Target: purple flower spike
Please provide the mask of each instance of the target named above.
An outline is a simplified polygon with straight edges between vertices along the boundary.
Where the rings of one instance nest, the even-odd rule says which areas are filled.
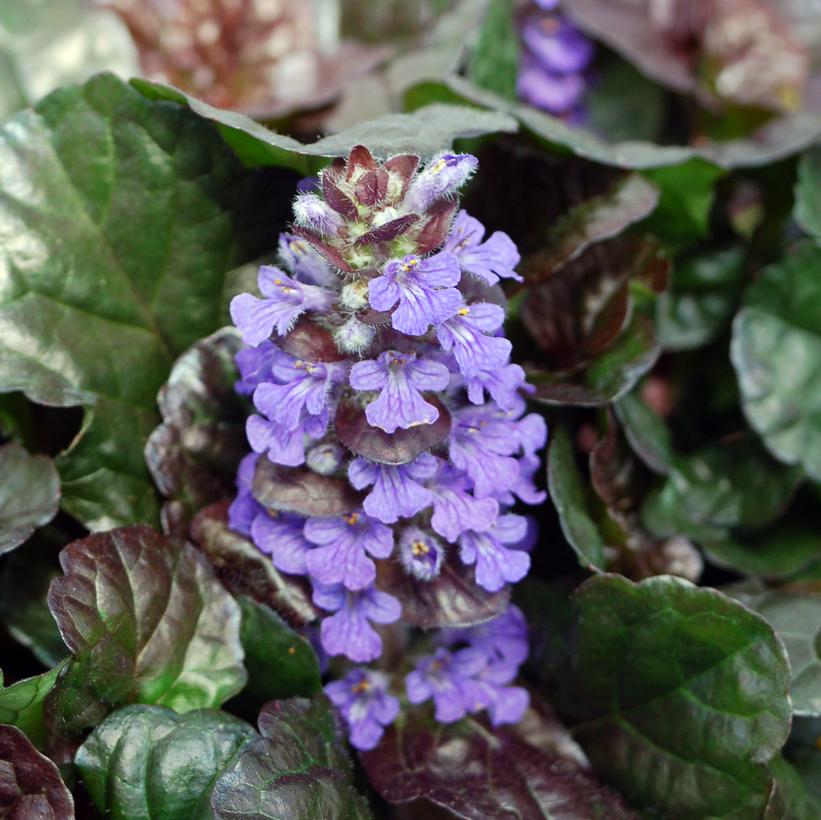
[[[273,565],[282,572],[300,575],[307,574],[306,558],[311,546],[306,540],[303,534],[304,519],[296,515],[284,514],[271,514],[266,512],[256,517],[251,528],[251,537],[258,549],[271,556]]]
[[[326,287],[336,287],[337,279],[328,263],[306,240],[289,233],[282,233],[279,238],[279,255],[286,268],[291,271],[294,277],[305,284]]]
[[[310,310],[319,311],[326,310],[333,302],[333,293],[323,288],[304,284],[288,276],[278,268],[271,266],[261,266],[257,285],[265,298],[259,299],[246,292],[234,297],[229,308],[235,325],[242,331],[244,342],[249,345],[257,345],[269,339],[275,329],[280,336],[285,335],[304,312]]]
[[[326,430],[328,422],[328,414],[326,412],[318,416],[313,416],[303,419],[294,431],[283,430],[281,426],[258,415],[251,415],[246,422],[246,435],[253,450],[258,453],[266,453],[272,462],[286,466],[298,466],[305,462],[305,437],[320,438]]]
[[[495,284],[502,278],[511,278],[517,281],[523,281],[522,277],[514,271],[521,258],[516,246],[507,234],[499,231],[495,232],[482,244],[486,228],[478,221],[462,209],[456,216],[443,249],[456,255],[462,271],[475,275],[491,286]]]
[[[403,533],[400,539],[399,560],[407,572],[419,580],[430,581],[439,575],[445,554],[444,546],[436,538],[417,527],[408,527]]]
[[[276,422],[287,432],[297,429],[304,417],[304,413],[317,417],[326,409],[328,393],[334,382],[341,381],[344,375],[345,365],[337,363],[314,363],[298,359],[278,350],[272,358],[271,368],[273,376],[279,383],[266,382],[257,387],[253,397],[255,406],[271,420]]]
[[[542,69],[554,74],[561,75],[575,74],[584,70],[591,61],[593,54],[593,44],[572,25],[566,20],[560,17],[548,15],[529,17],[522,27],[521,37],[529,52]]]
[[[322,646],[330,656],[344,655],[354,662],[368,662],[380,656],[382,649],[382,640],[369,622],[384,624],[394,623],[401,615],[401,606],[398,600],[390,595],[372,588],[356,592],[347,590],[341,585],[326,586],[315,582],[313,596],[314,602],[320,607],[335,614],[322,620],[320,632]]]
[[[442,323],[437,330],[437,335],[441,345],[444,350],[453,352],[461,373],[467,378],[482,372],[500,367],[507,362],[512,346],[507,339],[490,335],[500,328],[504,320],[504,309],[494,304],[482,302],[460,308],[456,314]]]
[[[364,508],[367,513],[382,522],[388,524],[395,523],[401,517],[411,517],[430,505],[432,499],[431,492],[419,483],[433,476],[437,468],[436,458],[424,452],[411,463],[395,466],[377,464],[359,456],[349,466],[348,474],[351,484],[358,490],[373,484],[373,488],[365,500]]]
[[[437,200],[453,193],[465,183],[478,167],[478,160],[470,154],[443,153],[431,160],[428,164],[415,178],[409,187],[405,199],[405,204],[408,210],[419,213],[424,211]]]
[[[469,530],[484,531],[490,528],[496,521],[499,511],[498,501],[490,497],[477,499],[469,492],[472,482],[465,474],[449,465],[444,465],[437,476],[434,484],[429,487],[433,497],[433,514],[431,523],[435,531],[450,542],[455,542],[462,533]]]
[[[406,676],[406,688],[409,701],[414,704],[419,704],[433,698],[435,706],[435,718],[441,722],[451,723],[461,719],[468,713],[480,710],[487,704],[487,695],[483,687],[477,684],[475,678],[487,664],[484,652],[469,648],[452,653],[440,647],[432,657],[423,658],[412,672]]]
[[[423,399],[420,390],[441,390],[448,386],[450,376],[447,366],[435,361],[417,358],[415,353],[403,353],[390,350],[383,353],[375,360],[359,362],[351,370],[350,383],[356,390],[380,391],[379,396],[367,406],[366,416],[369,423],[392,435],[400,427],[405,429],[421,424],[430,424],[437,420],[439,413],[437,408]]]
[[[527,535],[527,523],[525,517],[514,515],[502,515],[491,530],[481,533],[471,531],[464,534],[459,539],[461,560],[468,565],[476,565],[475,575],[477,583],[489,592],[495,593],[502,589],[506,583],[514,583],[522,579],[527,573],[530,567],[530,557],[526,552],[508,548],[503,544],[514,544],[521,541]]]
[[[474,493],[477,497],[496,496],[511,489],[519,478],[519,468],[517,460],[511,457],[520,447],[514,433],[514,423],[493,412],[489,405],[478,408],[467,408],[459,413],[451,435],[449,452],[452,463],[470,477],[474,483]]]
[[[455,314],[463,303],[461,293],[454,286],[459,282],[461,275],[458,260],[453,254],[442,252],[423,260],[413,254],[405,256],[403,260],[392,260],[384,267],[383,274],[369,281],[369,303],[375,310],[388,311],[399,302],[391,317],[392,326],[400,332],[414,336],[423,335],[431,324],[437,325]]]
[[[376,747],[384,732],[384,728],[394,721],[399,711],[399,700],[387,692],[388,677],[382,673],[362,668],[354,668],[343,679],[329,683],[324,687],[324,691],[341,712],[349,728],[351,744],[360,751],[368,751]]]
[[[305,521],[304,531],[305,537],[319,547],[310,551],[307,556],[307,568],[312,578],[325,585],[341,584],[351,590],[361,590],[371,585],[375,579],[376,573],[374,562],[368,557],[388,558],[393,550],[393,532],[391,528],[361,513],[352,513],[344,516],[331,518],[312,518]]]
[[[250,535],[252,524],[257,515],[265,510],[252,495],[252,484],[256,465],[259,455],[252,452],[245,456],[241,461],[238,469],[236,481],[238,493],[228,509],[228,518],[230,528],[245,535]]]

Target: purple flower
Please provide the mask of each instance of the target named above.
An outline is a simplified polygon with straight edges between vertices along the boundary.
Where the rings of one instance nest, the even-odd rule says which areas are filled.
[[[533,478],[534,474],[541,466],[540,460],[536,455],[524,456],[518,459],[519,467],[519,477],[510,489],[510,492],[499,497],[503,503],[511,504],[515,502],[514,495],[527,504],[536,505],[543,503],[547,497],[547,493],[536,488]]]
[[[361,513],[351,513],[350,515],[328,518],[310,518],[305,522],[304,533],[308,540],[319,547],[311,550],[307,556],[307,567],[311,577],[325,585],[341,584],[351,590],[359,590],[372,585],[376,575],[375,564],[368,555],[378,558],[388,558],[393,550],[393,533],[391,528]]]
[[[453,352],[461,372],[466,378],[491,369],[499,368],[507,362],[512,345],[506,338],[489,335],[500,328],[504,320],[504,310],[498,305],[481,302],[458,309],[457,313],[442,323],[437,330],[438,339],[444,350]]]
[[[403,353],[390,350],[383,353],[375,360],[359,362],[351,370],[350,385],[357,390],[380,391],[379,396],[366,407],[366,416],[369,423],[392,435],[398,427],[405,429],[421,424],[430,424],[438,419],[439,413],[437,408],[423,399],[420,390],[442,390],[448,385],[450,377],[448,367],[435,361],[417,358],[416,353]]]
[[[423,260],[415,255],[409,255],[400,260],[393,260],[386,265],[382,275],[369,281],[369,303],[375,310],[388,311],[399,302],[391,317],[392,326],[397,330],[408,335],[423,335],[431,324],[437,325],[455,314],[463,303],[461,293],[454,286],[459,282],[461,275],[457,258],[453,254],[442,252]]]
[[[502,417],[490,405],[477,408],[469,407],[455,413],[456,421],[451,434],[449,452],[452,463],[470,477],[474,483],[474,494],[478,497],[495,496],[511,489],[519,478],[519,466],[516,459],[511,457],[520,447],[514,432],[514,422]]]
[[[528,629],[524,613],[516,606],[511,604],[505,612],[490,621],[467,630],[460,630],[458,637],[469,642],[471,646],[485,652],[489,663],[511,665],[517,669],[527,659],[529,650],[528,641]]]
[[[333,293],[323,288],[304,284],[288,276],[278,268],[271,266],[261,266],[257,285],[265,298],[259,299],[248,293],[236,295],[229,306],[233,322],[242,332],[245,344],[257,345],[269,339],[275,329],[280,336],[286,335],[297,319],[307,310],[321,311],[327,309],[333,301]]]
[[[514,243],[507,234],[499,231],[495,232],[482,244],[485,228],[479,221],[462,209],[456,216],[443,249],[456,255],[462,270],[479,277],[491,286],[497,283],[500,278],[511,278],[517,281],[523,281],[521,276],[513,269],[519,264],[521,257]]]
[[[426,166],[412,181],[405,196],[405,206],[409,211],[420,213],[424,211],[437,200],[453,193],[466,182],[478,166],[478,160],[470,154],[457,154],[446,152],[432,159]]]
[[[235,388],[238,393],[245,395],[251,395],[259,384],[271,377],[270,369],[272,356],[278,349],[275,344],[267,340],[255,347],[244,347],[236,354],[235,359],[240,375],[240,380],[235,383]]]
[[[326,409],[328,394],[334,382],[340,381],[344,376],[345,365],[341,363],[314,363],[295,358],[278,350],[272,359],[271,372],[278,383],[267,382],[259,385],[253,396],[255,406],[271,420],[281,425],[284,431],[296,430],[305,415],[318,416]]]
[[[508,548],[504,544],[514,544],[521,541],[527,533],[527,523],[525,517],[509,514],[501,516],[490,530],[480,533],[470,531],[463,534],[459,539],[461,560],[468,565],[476,565],[475,576],[477,583],[489,592],[494,593],[502,589],[506,583],[514,583],[524,578],[530,567],[530,557],[526,552]]]
[[[400,562],[407,572],[417,579],[424,581],[430,581],[439,575],[445,554],[444,546],[436,538],[417,527],[407,527],[400,537],[399,558]]]
[[[499,512],[498,502],[492,497],[476,499],[469,491],[473,483],[464,473],[445,463],[441,468],[433,484],[429,485],[433,501],[433,513],[431,524],[436,532],[451,542],[455,542],[460,534],[468,530],[483,531],[489,529],[495,522]]]
[[[545,446],[547,438],[547,425],[544,417],[536,413],[531,413],[516,421],[513,426],[515,435],[525,456],[533,456],[539,450]]]
[[[339,213],[332,208],[327,202],[315,193],[305,193],[298,196],[294,203],[293,209],[296,224],[316,232],[321,235],[335,235],[343,225],[343,221]]]
[[[305,462],[305,437],[318,438],[324,435],[328,422],[328,414],[326,412],[318,416],[309,416],[303,419],[297,428],[291,431],[284,430],[281,425],[257,415],[250,416],[246,423],[246,435],[253,450],[258,453],[266,453],[272,462],[287,466],[298,466]]]
[[[322,645],[329,656],[345,655],[354,662],[368,662],[378,657],[382,650],[382,640],[369,622],[387,624],[395,622],[401,614],[400,602],[391,595],[371,588],[355,592],[345,589],[341,584],[330,586],[314,583],[313,601],[323,609],[336,613],[322,620],[320,633]]]
[[[547,72],[535,60],[524,58],[520,67],[517,80],[517,93],[520,99],[536,107],[554,114],[562,114],[572,110],[579,102],[585,90],[586,85],[584,77],[578,74],[557,75]]]
[[[341,712],[348,726],[352,745],[361,751],[367,751],[376,747],[384,732],[384,728],[394,721],[399,711],[399,700],[387,692],[388,677],[382,673],[362,668],[353,668],[343,679],[331,682],[324,687],[324,691]]]
[[[346,458],[346,452],[341,445],[333,441],[328,441],[317,444],[311,447],[306,454],[306,464],[312,470],[322,475],[331,475],[339,469]]]
[[[527,19],[521,29],[521,37],[530,54],[541,68],[552,74],[564,75],[575,74],[584,70],[591,61],[593,54],[593,45],[587,38],[565,19],[557,16],[532,16]]]
[[[256,453],[249,453],[241,461],[238,469],[236,481],[238,492],[230,506],[228,512],[229,527],[234,530],[245,535],[249,535],[253,521],[258,514],[264,511],[263,506],[257,502],[252,493],[252,484],[257,461],[260,456]]]
[[[327,261],[305,240],[292,234],[282,233],[279,238],[279,255],[286,268],[291,271],[294,277],[305,284],[333,288],[337,286],[338,280]]]
[[[259,550],[271,556],[273,565],[283,573],[302,575],[307,573],[306,557],[311,547],[303,535],[304,519],[298,515],[266,512],[256,517],[251,528],[251,537]]]
[[[436,458],[427,453],[422,453],[412,463],[395,466],[377,464],[359,456],[349,466],[348,475],[351,483],[357,490],[373,484],[373,488],[365,500],[364,509],[368,514],[387,524],[395,523],[401,517],[411,517],[430,505],[432,499],[431,492],[419,483],[433,476],[437,468]]]
[[[467,648],[453,653],[440,646],[433,656],[423,658],[412,672],[406,676],[406,688],[409,701],[413,704],[419,704],[433,698],[435,706],[435,717],[439,722],[452,723],[462,718],[469,712],[478,711],[487,705],[487,694],[484,688],[478,684],[475,678],[487,664],[483,651]]]
[[[525,384],[525,374],[522,368],[516,364],[509,364],[504,367],[480,370],[465,379],[465,383],[470,401],[476,405],[484,403],[484,391],[488,392],[493,400],[504,410],[512,410],[517,406],[518,392]]]

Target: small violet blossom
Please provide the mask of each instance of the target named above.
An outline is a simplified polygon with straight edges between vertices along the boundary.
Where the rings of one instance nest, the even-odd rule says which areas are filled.
[[[429,424],[437,420],[439,412],[435,406],[424,400],[420,391],[425,390],[437,391],[446,388],[451,378],[447,367],[439,362],[418,358],[415,353],[404,353],[390,350],[383,353],[375,360],[360,362],[353,366],[350,376],[350,385],[357,390],[380,391],[378,397],[366,407],[366,416],[369,423],[391,434],[399,428],[405,429],[422,424]]]
[[[519,281],[523,281],[522,277],[515,272],[515,267],[520,263],[521,257],[514,243],[506,233],[498,231],[493,233],[486,241],[482,242],[485,231],[484,225],[463,210],[457,214],[443,248],[457,256],[461,270],[476,276],[483,280],[487,285],[493,285],[503,278],[509,278]]]
[[[478,303],[462,307],[438,327],[437,334],[440,344],[444,350],[453,352],[461,373],[467,377],[502,366],[506,363],[511,351],[511,344],[506,338],[490,335],[500,328],[504,320],[504,310],[497,305],[489,303]]]
[[[403,531],[399,544],[399,561],[409,574],[418,579],[425,581],[431,581],[439,575],[445,556],[445,547],[437,538],[417,527],[409,527]]]
[[[494,525],[488,531],[482,532],[468,531],[459,538],[461,560],[466,564],[476,564],[475,574],[476,582],[488,592],[495,593],[502,589],[506,583],[514,583],[522,579],[527,573],[530,567],[530,557],[525,551],[512,549],[505,545],[515,544],[522,541],[527,535],[527,520],[521,516],[509,514],[499,517]]]
[[[271,556],[273,565],[282,572],[289,574],[305,574],[307,570],[307,558],[311,545],[306,539],[303,533],[303,521],[299,516],[288,514],[270,514],[266,512],[255,517],[251,527],[251,535],[259,550]]]
[[[376,747],[384,732],[384,728],[395,720],[399,711],[399,700],[387,692],[389,679],[385,674],[359,667],[351,669],[344,678],[328,683],[323,689],[331,701],[339,710],[349,727],[351,744],[360,751],[368,751]]]
[[[461,277],[459,262],[453,254],[443,252],[423,260],[412,253],[401,260],[392,260],[385,267],[382,274],[370,281],[368,291],[369,304],[376,310],[389,311],[399,302],[391,317],[391,323],[396,330],[409,335],[416,336],[424,334],[431,324],[438,325],[455,314],[462,304],[462,295],[456,287]]]

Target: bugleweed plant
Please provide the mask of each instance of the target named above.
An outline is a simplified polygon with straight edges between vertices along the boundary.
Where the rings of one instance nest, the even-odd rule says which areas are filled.
[[[243,819],[408,818],[632,818],[808,820],[821,817],[821,129],[814,98],[814,15],[761,0],[692,4],[599,0],[465,1],[363,85],[352,84],[336,116],[356,123],[305,142],[298,129],[324,116],[262,124],[161,83],[102,74],[53,92],[0,127],[0,818]],[[357,120],[356,103],[378,86],[400,110]],[[23,25],[0,10],[0,29]]]

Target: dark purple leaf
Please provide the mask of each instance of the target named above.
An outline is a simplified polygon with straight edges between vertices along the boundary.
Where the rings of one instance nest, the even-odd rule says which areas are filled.
[[[48,523],[57,512],[60,498],[60,479],[52,459],[43,455],[32,456],[16,443],[9,443],[0,447],[0,542],[0,555],[18,547],[39,527]]]
[[[385,161],[384,168],[399,175],[403,182],[401,194],[403,196],[419,164],[419,156],[410,154],[405,154],[392,157]]]
[[[363,169],[367,171],[378,169],[378,165],[371,153],[365,146],[360,144],[353,147],[349,155],[347,175],[349,180],[357,169]]]
[[[407,214],[386,222],[380,226],[369,231],[363,235],[357,240],[357,244],[362,245],[366,245],[375,242],[390,241],[403,234],[420,218],[415,214]]]
[[[253,482],[253,495],[267,509],[279,512],[293,512],[306,516],[322,516],[327,517],[344,514],[361,506],[362,498],[345,479],[321,475],[305,467],[285,467],[273,464],[268,458],[259,458]]]
[[[284,351],[297,358],[312,362],[333,362],[340,361],[345,358],[340,352],[329,331],[309,319],[301,319],[279,344]]]
[[[486,621],[506,610],[510,597],[510,590],[508,586],[499,592],[491,595],[474,581],[474,568],[466,566],[453,557],[449,557],[443,565],[440,575],[431,582],[417,580],[407,573],[399,563],[391,561],[378,562],[377,587],[399,599],[402,605],[402,618],[404,622],[424,628],[464,627]]]
[[[365,173],[358,183],[355,190],[355,194],[359,202],[367,206],[372,206],[382,201],[387,194],[388,183],[389,179],[387,171],[383,169],[375,169]]]
[[[419,254],[424,254],[432,252],[444,242],[450,228],[451,220],[458,207],[458,203],[448,199],[435,202],[428,210],[429,218],[420,231],[416,240],[416,249]]]
[[[47,700],[50,724],[55,731],[75,732],[99,721],[114,705],[129,701],[162,704],[181,712],[198,708],[217,707],[243,687],[246,679],[239,634],[241,615],[238,605],[222,586],[204,556],[193,547],[168,538],[145,526],[133,526],[93,535],[72,543],[61,552],[60,559],[65,576],[54,581],[49,592],[49,605],[63,637],[74,656]]]
[[[330,174],[323,174],[321,178],[324,197],[329,206],[349,220],[355,220],[358,216],[357,208],[354,202],[345,194],[340,190]]]
[[[638,502],[646,490],[638,462],[634,457],[612,413],[608,411],[606,432],[597,442],[589,456],[590,480],[594,490],[605,505],[620,512],[628,512],[636,509]]]
[[[237,376],[234,358],[241,345],[239,334],[234,328],[225,328],[197,343],[177,360],[158,396],[158,402],[163,422],[150,436],[145,449],[146,462],[159,489],[167,500],[163,510],[164,529],[180,537],[186,537],[191,517],[200,507],[233,495],[237,464],[248,449],[244,430],[247,411],[246,403],[235,393],[234,386]]]
[[[312,602],[310,585],[304,578],[281,574],[273,565],[269,557],[262,554],[250,540],[228,528],[227,501],[209,506],[195,516],[191,528],[191,536],[198,546],[206,553],[218,576],[227,589],[235,595],[246,595],[271,607],[290,624],[300,626],[315,620],[318,614]]]
[[[361,757],[372,786],[390,803],[424,801],[443,807],[458,817],[473,820],[500,819],[509,820],[629,820],[636,817],[626,806],[619,795],[597,781],[589,770],[589,765],[564,728],[551,716],[532,710],[519,727],[493,729],[484,721],[469,719],[450,725],[435,724],[418,710],[409,713],[407,721],[389,728],[379,746]],[[425,803],[420,803],[418,816],[425,817]]]
[[[334,266],[345,272],[352,272],[353,268],[349,264],[338,251],[326,242],[317,234],[309,230],[294,225],[291,230],[294,234],[306,240],[328,261]]]
[[[405,464],[414,460],[420,453],[430,450],[446,439],[451,430],[451,415],[442,402],[432,394],[425,394],[426,401],[438,408],[439,416],[435,422],[398,430],[393,434],[389,434],[369,424],[365,415],[365,410],[353,401],[340,401],[335,420],[335,428],[340,441],[353,452],[375,462],[391,465]]]
[[[73,798],[60,777],[59,771],[54,763],[35,749],[22,731],[12,726],[0,725],[0,816],[9,820],[72,820],[75,816]]]

